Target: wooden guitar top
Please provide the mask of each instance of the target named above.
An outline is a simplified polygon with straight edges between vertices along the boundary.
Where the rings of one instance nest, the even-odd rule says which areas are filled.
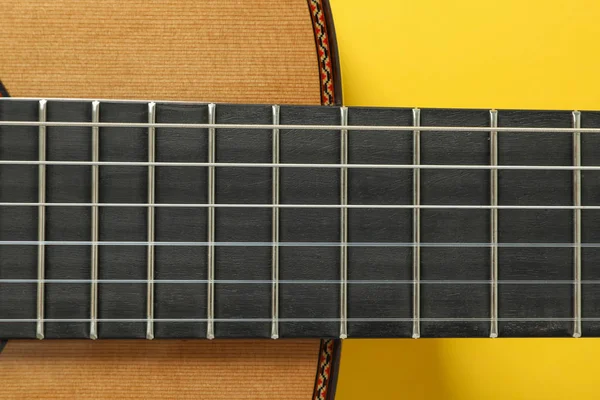
[[[340,93],[334,93],[334,80],[331,74],[335,66],[333,26],[326,27],[328,4],[321,0],[209,0],[126,1],[62,0],[43,1],[9,0],[2,3],[2,22],[0,30],[0,92],[16,97],[52,97],[118,99],[151,99],[278,104],[330,104],[341,99]],[[334,385],[328,386],[332,369],[334,342],[317,340],[209,341],[204,340],[64,341],[23,341],[9,341],[0,355],[1,398],[6,399],[76,398],[81,399],[143,398],[214,399],[310,399],[324,399],[333,394]]]

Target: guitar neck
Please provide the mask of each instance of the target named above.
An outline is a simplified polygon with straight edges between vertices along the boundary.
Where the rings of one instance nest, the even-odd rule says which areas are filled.
[[[600,332],[600,282],[596,265],[600,260],[597,234],[600,230],[600,113],[592,111],[379,108],[158,102],[14,99],[0,98],[0,338],[37,338],[432,337],[597,336]]]

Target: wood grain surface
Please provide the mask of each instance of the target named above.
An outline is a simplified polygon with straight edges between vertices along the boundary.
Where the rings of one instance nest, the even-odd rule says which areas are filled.
[[[142,0],[77,0],[4,0],[1,5],[2,19],[0,26],[0,78],[13,97],[55,97],[187,100],[229,102],[320,104],[319,77],[313,30],[306,0],[209,0],[205,1],[185,0],[146,1]]]
[[[283,104],[320,104],[320,87],[315,41],[306,0],[206,0],[125,1],[111,0],[4,0],[1,5],[0,42],[0,79],[13,97],[67,97],[71,98],[188,100],[217,102]],[[190,399],[310,399],[313,391],[320,340],[217,341],[9,341],[0,358],[0,398],[5,399],[129,399],[133,398]]]
[[[315,376],[318,340],[281,341],[228,341],[224,340],[206,341],[141,341],[37,341],[11,341],[1,355],[0,372],[2,383],[0,398],[8,400],[17,399],[237,399],[310,399]]]

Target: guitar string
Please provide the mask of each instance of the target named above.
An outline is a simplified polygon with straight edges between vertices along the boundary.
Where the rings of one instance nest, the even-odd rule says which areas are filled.
[[[0,202],[0,206],[7,207],[36,207],[40,206],[69,207],[111,207],[176,208],[208,208],[212,207],[223,208],[282,208],[337,209],[341,208],[354,209],[435,209],[433,210],[456,209],[478,210],[482,209],[531,210],[599,210],[600,206],[587,206],[583,205],[579,206],[567,205],[423,205],[401,204],[350,204],[346,205],[334,204],[247,204],[225,203],[216,204],[194,203],[80,203],[74,202],[70,203],[26,202]]]
[[[413,170],[422,169],[445,170],[449,169],[454,170],[519,170],[534,171],[538,170],[551,171],[600,171],[600,166],[592,165],[573,166],[569,165],[554,166],[548,165],[482,165],[460,164],[359,164],[313,163],[255,163],[233,162],[142,162],[114,161],[50,161],[28,160],[0,160],[0,165],[48,165],[71,166],[132,166],[147,167],[151,166],[164,167],[227,167],[256,168],[271,168],[275,167],[286,168],[322,168],[341,169],[345,168],[352,169],[404,169]]]
[[[207,107],[209,103],[196,101],[184,100],[160,99],[123,99],[101,98],[81,98],[59,97],[44,97],[43,100],[61,103],[84,102],[98,101],[103,103],[122,104],[146,104],[152,102],[159,104],[172,105],[183,105],[190,106]],[[25,102],[38,101],[42,98],[36,97],[18,96],[13,96],[9,97],[0,97],[0,102]],[[410,110],[412,108],[405,107],[395,107],[395,109]],[[479,108],[474,110],[484,111],[490,108]],[[327,108],[331,109],[340,108],[334,106],[327,106]],[[552,111],[566,111],[564,110],[549,110]],[[227,103],[215,103],[218,105]],[[355,108],[360,108],[358,107],[350,107],[350,109]],[[315,106],[319,108],[323,106]],[[367,107],[359,107],[362,108],[369,108]],[[421,108],[425,110],[428,108]]]
[[[272,318],[214,318],[210,320],[206,318],[154,318],[152,322],[228,322],[244,323],[253,322],[272,323]],[[529,318],[525,317],[499,317],[496,321],[503,322],[572,322],[576,319],[572,317],[533,317]],[[419,322],[491,322],[491,317],[447,318],[421,317]],[[360,318],[348,317],[346,322],[402,322],[413,323],[413,317],[381,318]],[[279,323],[294,322],[341,322],[341,318],[279,318]],[[149,319],[143,318],[98,318],[96,322],[132,322],[147,323]],[[62,323],[91,322],[91,318],[74,318],[70,319],[44,318],[43,322]],[[0,318],[0,323],[28,323],[37,322],[37,319],[29,318],[16,318],[12,319]],[[582,317],[580,321],[587,322],[600,322],[600,318],[592,317]]]
[[[162,129],[166,128],[173,129],[233,129],[238,130],[243,129],[262,130],[270,132],[274,129],[287,130],[326,131],[340,131],[344,130],[353,131],[395,132],[413,132],[415,128],[411,125],[402,126],[376,125],[313,125],[299,124],[295,125],[285,124],[234,124],[212,123],[138,123],[116,122],[84,122],[50,121],[43,122],[33,121],[0,120],[0,126],[53,127],[71,127],[90,128],[94,127],[109,128],[151,128]],[[528,126],[522,127],[505,127],[499,126],[493,130],[498,132],[522,134],[533,133],[600,133],[600,128],[585,128],[535,127]],[[481,132],[489,134],[491,127],[473,126],[438,126],[424,125],[419,127],[419,131],[440,133],[447,132],[461,132],[470,133]]]
[[[99,246],[146,246],[150,245],[157,246],[192,247],[219,246],[222,247],[271,247],[275,245],[282,247],[339,247],[343,243],[333,242],[222,242],[174,242],[156,241],[152,242],[144,241],[100,241],[96,242],[88,241],[68,241],[64,240],[46,241],[42,242],[35,240],[28,241],[24,240],[5,241],[0,241],[0,246],[20,245],[23,246],[38,245],[42,244],[48,246],[89,246],[97,244]],[[493,246],[509,248],[571,248],[580,246],[583,248],[600,248],[600,243],[572,243],[568,242],[528,243],[499,243],[453,242],[419,242],[418,244],[421,248],[428,247],[442,248],[445,247],[468,248],[488,248]],[[348,242],[342,245],[349,247],[415,247],[418,243],[410,242]]]
[[[582,280],[581,281],[560,279],[554,280],[545,279],[535,280],[499,280],[495,281],[491,280],[457,280],[453,279],[445,280],[434,280],[420,279],[419,283],[423,284],[440,285],[489,285],[496,282],[499,284],[512,285],[571,285],[577,282],[588,285],[595,285],[600,284],[600,279]],[[27,284],[40,282],[44,283],[61,284],[87,284],[92,283],[115,284],[146,284],[150,281],[146,279],[99,279],[95,280],[89,279],[44,279],[40,281],[36,279],[18,279],[0,278],[0,284]],[[302,279],[296,280],[280,280],[276,283],[281,284],[324,285],[339,285],[345,282],[358,285],[412,285],[416,280],[354,280],[350,279],[344,280],[321,280],[317,279],[311,280]],[[210,281],[206,279],[155,279],[151,282],[165,284],[206,284],[210,282],[217,284],[245,284],[270,285],[275,281],[271,280],[229,280],[217,279]]]

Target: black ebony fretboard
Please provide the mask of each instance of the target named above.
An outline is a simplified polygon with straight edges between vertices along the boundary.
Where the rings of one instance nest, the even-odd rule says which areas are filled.
[[[584,132],[588,128],[600,128],[600,112],[379,108],[167,103],[1,99],[0,104],[0,338],[97,338],[380,337],[600,336],[600,168],[584,168],[600,165],[600,133]],[[359,130],[352,126],[408,127],[403,130]],[[226,124],[264,125],[261,129],[222,126]],[[359,164],[380,164],[385,168],[352,168]],[[459,132],[447,127],[468,127]],[[523,133],[503,128],[524,128]],[[262,163],[258,167],[237,163]]]

